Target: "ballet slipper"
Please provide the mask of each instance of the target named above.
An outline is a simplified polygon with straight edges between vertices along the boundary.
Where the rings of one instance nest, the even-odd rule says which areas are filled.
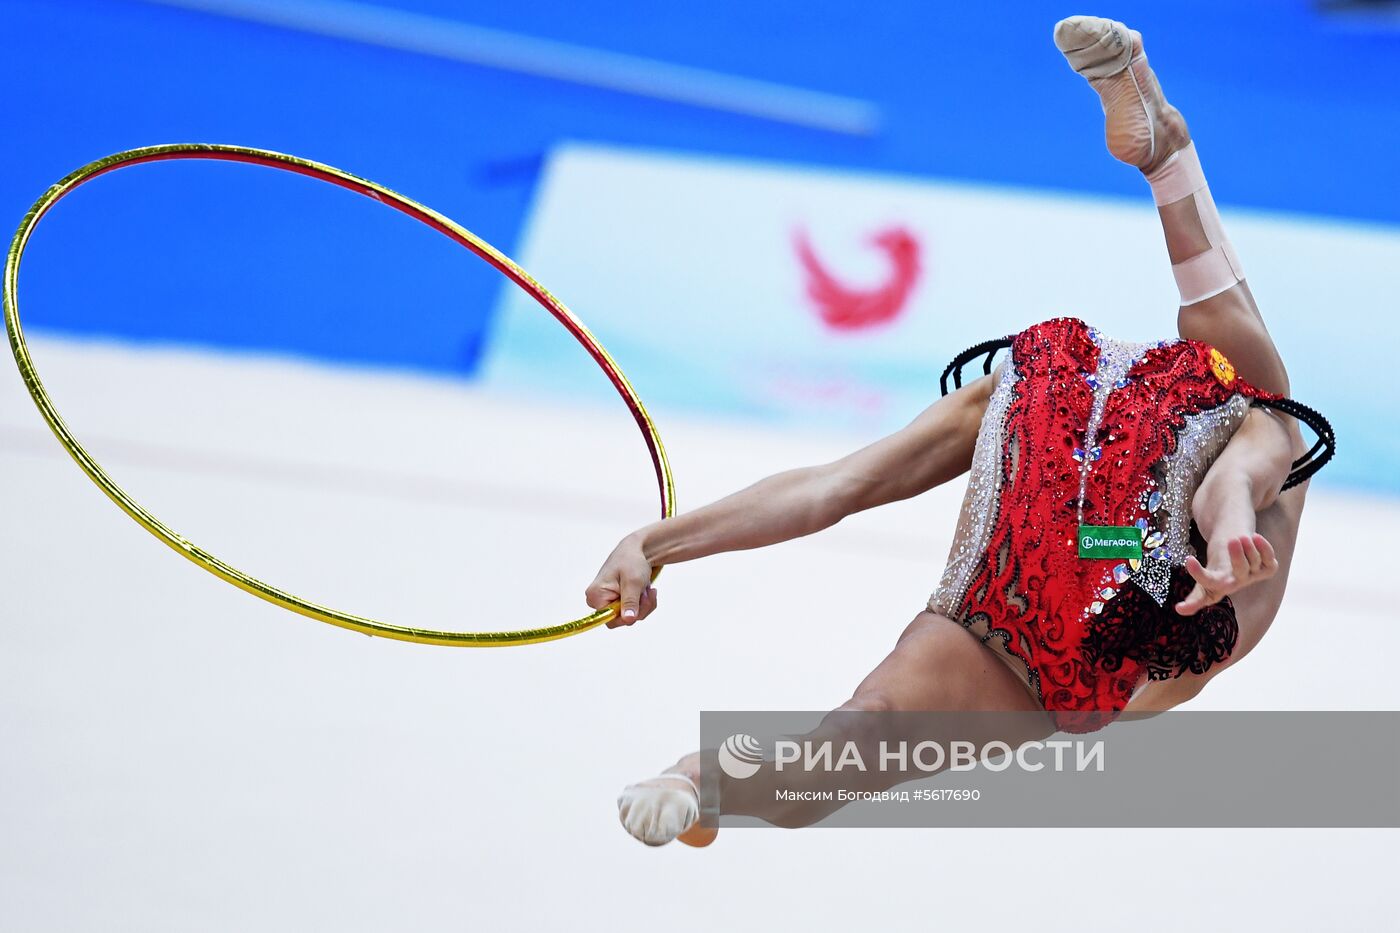
[[[1208,250],[1172,265],[1183,308],[1216,296],[1245,280],[1239,257],[1225,234],[1190,135],[1178,110],[1167,103],[1143,50],[1141,34],[1118,22],[1097,17],[1077,16],[1060,21],[1055,27],[1054,40],[1072,68],[1087,79],[1100,97],[1106,118],[1105,133],[1110,152],[1118,159],[1141,168],[1150,185],[1159,208],[1192,197],[1209,245]]]
[[[619,818],[623,826],[633,837],[650,846],[665,845],[692,828],[698,821],[700,813],[698,788],[691,778],[680,772],[667,772],[654,778],[626,787],[617,800]]]
[[[1055,43],[1075,71],[1085,77],[1099,95],[1106,119],[1105,134],[1107,145],[1114,157],[1147,173],[1156,169],[1171,155],[1189,142],[1189,136],[1178,111],[1167,103],[1143,49],[1141,34],[1118,22],[1098,17],[1078,16],[1063,20],[1056,25],[1054,35]]]

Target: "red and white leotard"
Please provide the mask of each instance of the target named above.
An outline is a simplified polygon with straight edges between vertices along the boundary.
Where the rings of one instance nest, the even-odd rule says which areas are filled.
[[[1247,384],[1220,353],[1204,343],[1182,339],[1137,344],[1109,339],[1077,319],[1061,318],[1034,325],[1011,339],[1011,354],[996,383],[978,437],[960,523],[945,573],[927,605],[975,632],[1018,672],[1062,730],[1088,731],[1106,724],[1124,708],[1142,678],[1162,679],[1205,670],[1229,657],[1239,633],[1228,598],[1187,618],[1173,608],[1194,585],[1182,566],[1187,555],[1204,548],[1191,521],[1191,500],[1205,472],[1243,422],[1254,399],[1278,399]],[[1140,527],[1145,541],[1142,561],[1080,558],[1076,537],[1080,524]]]

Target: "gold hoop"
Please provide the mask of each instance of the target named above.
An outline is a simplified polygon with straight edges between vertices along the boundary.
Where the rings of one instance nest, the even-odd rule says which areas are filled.
[[[177,159],[200,159],[251,163],[307,175],[368,196],[417,219],[471,250],[521,287],[565,327],[601,367],[631,411],[647,443],[657,477],[663,519],[675,514],[674,489],[669,463],[654,423],[618,365],[579,319],[514,262],[468,230],[438,212],[378,184],[327,165],[272,151],[215,144],[175,144],[141,148],[117,153],[83,166],[48,189],[30,208],[11,241],[4,272],[3,309],[10,345],[28,392],[55,436],[89,478],[116,504],[147,531],[198,566],[241,589],[278,606],[319,621],[366,634],[429,645],[479,647],[522,645],[554,640],[590,629],[616,616],[616,604],[571,621],[545,627],[501,632],[455,632],[397,626],[325,607],[282,590],[242,572],[179,535],[146,510],[121,489],[72,434],[51,401],[35,369],[20,324],[16,282],[22,256],[35,227],[51,207],[77,187],[105,173],[140,163]]]

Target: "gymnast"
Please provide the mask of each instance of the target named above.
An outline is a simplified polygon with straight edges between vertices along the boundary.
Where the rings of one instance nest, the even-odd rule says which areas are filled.
[[[1309,478],[1331,453],[1305,443],[1296,419],[1303,418],[1330,446],[1332,433],[1320,415],[1287,399],[1289,380],[1212,201],[1186,122],[1165,98],[1143,51],[1141,36],[1118,21],[1075,16],[1055,26],[1055,45],[1101,97],[1110,154],[1142,171],[1154,196],[1180,296],[1177,339],[1137,343],[1114,340],[1073,317],[1050,320],[968,350],[946,371],[957,387],[895,433],[832,463],[779,473],[703,508],[641,528],[621,540],[586,591],[594,609],[621,602],[613,627],[631,625],[656,610],[652,568],[733,550],[762,547],[819,531],[856,512],[911,497],[970,472],[949,562],[935,591],[887,656],[813,734],[839,741],[857,714],[875,711],[1016,711],[1031,713],[1027,734],[995,736],[1013,744],[1061,731],[1098,729],[1122,712],[1162,712],[1192,699],[1216,675],[1248,654],[1266,633],[1281,603]],[[650,780],[626,787],[618,802],[622,825],[643,843],[708,845],[717,830],[699,824],[699,753],[692,753]],[[774,805],[772,774],[753,780],[720,780],[720,812],[754,814],[779,825],[806,825],[836,806]],[[1080,556],[1084,528],[1138,528],[1142,555],[1119,560]],[[961,385],[961,367],[1005,348],[1010,353],[994,371]]]

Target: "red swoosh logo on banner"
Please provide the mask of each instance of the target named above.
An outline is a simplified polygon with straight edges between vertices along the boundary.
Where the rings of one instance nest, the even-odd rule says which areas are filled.
[[[794,232],[794,247],[806,274],[806,291],[824,324],[831,329],[839,331],[856,331],[885,325],[895,320],[903,309],[921,272],[919,243],[912,233],[901,226],[879,232],[870,242],[889,256],[891,270],[888,281],[874,288],[862,289],[845,286],[827,270],[814,252],[805,231],[799,229]]]

